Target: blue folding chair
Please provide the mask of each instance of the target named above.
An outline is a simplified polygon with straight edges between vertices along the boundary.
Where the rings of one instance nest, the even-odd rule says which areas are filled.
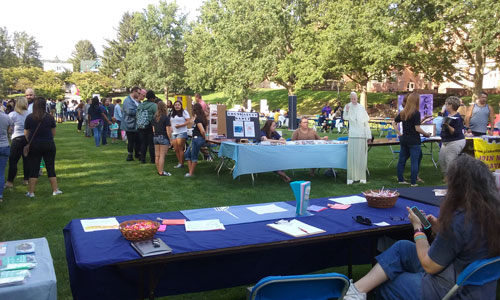
[[[473,285],[480,286],[492,281],[500,279],[500,256],[492,258],[479,260],[472,263],[467,266],[459,275],[456,283],[450,290],[443,298],[443,300],[447,300],[451,298],[461,286],[469,285]]]
[[[392,154],[392,158],[388,166],[389,168],[393,162],[398,158],[399,158],[400,150],[394,150],[392,146],[393,145],[389,145],[390,150]],[[396,139],[398,138],[396,134],[391,131],[389,131],[387,136],[385,137],[390,140],[391,139]]]
[[[321,300],[333,298],[343,299],[349,287],[350,281],[345,275],[336,273],[328,273],[324,274],[301,275],[283,276],[269,276],[262,279],[252,288],[248,299],[253,300],[280,300],[284,299],[291,300]]]

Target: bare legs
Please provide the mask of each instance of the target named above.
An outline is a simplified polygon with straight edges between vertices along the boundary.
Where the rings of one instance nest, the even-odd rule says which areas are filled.
[[[33,178],[29,178],[28,185],[28,187],[29,193],[33,194],[34,193],[36,184],[38,180],[38,178],[31,177]],[[49,177],[49,181],[53,192],[55,192],[58,190],[57,179],[56,177]]]
[[[158,174],[163,174],[164,170],[164,165],[165,157],[168,151],[168,146],[166,145],[155,145],[155,162]]]
[[[180,165],[183,165],[184,163],[184,151],[186,140],[182,138],[178,138],[173,141],[173,143],[174,149],[176,153],[176,156]]]
[[[354,284],[357,290],[362,293],[367,293],[383,283],[388,280],[388,278],[385,272],[378,262],[369,272]]]
[[[280,175],[280,176],[284,182],[289,183],[291,181],[290,177],[288,177],[284,171],[280,170],[281,171],[276,171],[277,174]]]
[[[190,160],[187,161],[188,165],[189,173],[190,175],[194,175],[194,171],[196,167],[197,163],[197,161],[193,162]]]

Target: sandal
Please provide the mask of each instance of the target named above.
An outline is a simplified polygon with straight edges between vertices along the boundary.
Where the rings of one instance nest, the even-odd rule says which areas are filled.
[[[405,181],[400,181],[397,183],[401,184],[408,185],[409,183]]]
[[[418,176],[416,181],[420,183],[424,183],[424,181],[419,177]]]
[[[158,173],[159,176],[171,176],[171,173],[164,171],[162,173]]]

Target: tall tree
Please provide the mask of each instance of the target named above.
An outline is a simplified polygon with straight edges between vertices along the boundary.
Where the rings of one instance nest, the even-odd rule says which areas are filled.
[[[394,17],[393,21],[396,26],[404,28],[407,34],[406,39],[402,41],[403,47],[409,51],[408,63],[414,70],[424,72],[429,78],[439,82],[447,79],[472,92],[473,96],[477,97],[482,89],[487,60],[491,60],[490,70],[500,67],[500,2],[496,0],[474,0],[464,1],[442,0],[421,1],[417,0],[400,0],[395,2],[393,6]]]
[[[157,5],[150,5],[141,13],[136,13],[134,17],[138,30],[138,37],[128,53],[126,61],[131,65],[126,75],[128,85],[139,84],[147,88],[155,90],[163,90],[167,94],[170,89],[181,90],[184,86],[184,58],[185,44],[184,35],[188,30],[188,26],[186,22],[186,15],[181,12],[175,2],[169,3],[162,1]]]
[[[92,96],[92,94],[99,94],[104,97],[111,93],[113,88],[118,87],[117,80],[113,79],[98,73],[90,72],[83,73],[75,72],[66,80],[76,85],[80,91],[80,96],[84,99],[90,99]]]
[[[23,32],[15,32],[13,38],[13,44],[14,52],[18,59],[19,65],[24,66],[29,66],[42,67],[43,65],[40,59],[39,48],[41,48],[33,36],[29,36],[26,32],[22,31]]]
[[[134,23],[133,13],[126,12],[124,13],[117,29],[117,38],[112,40],[107,40],[108,45],[104,47],[102,59],[102,66],[99,71],[101,73],[108,76],[113,76],[124,84],[127,72],[129,67],[127,63],[125,63],[126,56],[136,39],[138,34],[136,25]]]
[[[79,72],[80,68],[80,64],[82,60],[93,60],[97,59],[97,56],[95,48],[89,40],[81,40],[76,43],[75,48],[75,49],[72,53],[72,57],[70,60],[73,64],[73,71],[75,72]]]
[[[13,51],[13,48],[10,41],[10,37],[8,33],[7,28],[3,27],[0,27],[0,68],[4,68],[16,66],[17,64],[17,60],[15,55]]]

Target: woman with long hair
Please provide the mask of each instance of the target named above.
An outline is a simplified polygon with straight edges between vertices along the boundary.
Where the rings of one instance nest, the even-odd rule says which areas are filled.
[[[39,97],[33,101],[33,113],[27,116],[24,125],[24,134],[27,141],[31,141],[30,149],[28,157],[28,163],[30,170],[29,182],[28,187],[27,197],[35,197],[34,193],[39,174],[41,160],[43,158],[54,196],[63,193],[58,188],[57,180],[55,170],[55,166],[56,146],[54,141],[54,137],[56,133],[56,123],[54,117],[46,113],[46,99]]]
[[[5,183],[5,187],[13,187],[14,180],[17,174],[17,166],[20,158],[22,157],[23,163],[23,168],[24,184],[28,184],[29,176],[29,169],[28,164],[26,159],[23,155],[23,148],[27,143],[26,139],[24,135],[24,125],[26,118],[29,114],[28,110],[28,101],[24,98],[19,98],[16,102],[14,111],[10,112],[8,115],[14,124],[14,126],[11,138],[11,144],[9,160],[9,168],[7,182]]]
[[[93,130],[96,147],[99,147],[101,139],[103,127],[104,122],[111,124],[107,117],[105,113],[105,109],[101,106],[99,102],[99,98],[95,96],[91,99],[91,104],[88,111],[88,119],[90,128]]]
[[[347,184],[351,184],[354,182],[366,183],[367,157],[368,147],[367,142],[372,137],[369,125],[369,117],[364,107],[358,103],[357,93],[351,91],[350,98],[350,102],[345,106],[344,113],[344,119],[349,121],[348,151],[347,168]]]
[[[421,118],[419,110],[419,95],[415,93],[411,93],[407,98],[407,101],[403,109],[394,120],[392,124],[399,137],[400,143],[400,152],[397,170],[398,182],[401,184],[409,184],[405,180],[403,175],[406,163],[409,157],[411,161],[411,186],[417,186],[417,181],[419,170],[419,162],[421,155],[421,143],[420,134],[421,134],[427,137],[431,136],[420,127],[421,122]],[[402,123],[403,132],[400,131],[398,123]]]
[[[164,165],[165,157],[168,151],[170,145],[171,135],[171,127],[170,118],[167,111],[167,105],[163,101],[157,102],[157,110],[153,118],[152,122],[152,126],[154,134],[153,140],[154,144],[155,156],[155,163],[157,170],[158,175],[163,176],[171,176],[171,173],[164,171]]]
[[[189,172],[185,174],[185,177],[192,177],[198,161],[198,156],[201,148],[205,143],[206,127],[207,129],[208,121],[206,115],[200,103],[195,103],[193,106],[194,122],[193,137],[190,145],[186,151],[185,158],[188,163],[188,168]]]
[[[407,300],[418,299],[441,299],[456,284],[456,277],[471,263],[477,260],[500,255],[500,196],[495,184],[494,178],[486,165],[482,162],[462,153],[454,163],[449,165],[447,173],[447,180],[448,191],[442,202],[438,219],[432,215],[426,216],[436,237],[430,245],[421,223],[417,216],[407,207],[409,219],[414,229],[414,242],[403,240],[397,242],[376,258],[378,262],[365,276],[351,286],[344,299],[366,299],[366,293],[379,286],[378,295],[380,299],[403,299]],[[495,299],[497,280],[480,286],[469,285],[461,287],[453,299]]]
[[[261,136],[260,140],[263,141],[274,140],[279,141],[284,143],[286,141],[281,136],[276,130],[276,122],[273,120],[267,120],[263,127],[261,129]],[[287,183],[291,181],[291,178],[287,176],[285,172],[282,170],[278,170],[280,171],[273,171],[281,177],[283,181]]]
[[[82,126],[83,122],[83,112],[84,106],[83,102],[81,102],[76,106],[75,113],[78,124],[77,125],[77,132],[80,133],[81,131]]]
[[[180,168],[184,166],[184,150],[186,142],[188,136],[187,131],[187,126],[191,121],[189,113],[183,109],[182,102],[178,100],[176,100],[173,106],[172,114],[170,119],[172,128],[172,141],[178,162],[178,164],[173,168]]]

